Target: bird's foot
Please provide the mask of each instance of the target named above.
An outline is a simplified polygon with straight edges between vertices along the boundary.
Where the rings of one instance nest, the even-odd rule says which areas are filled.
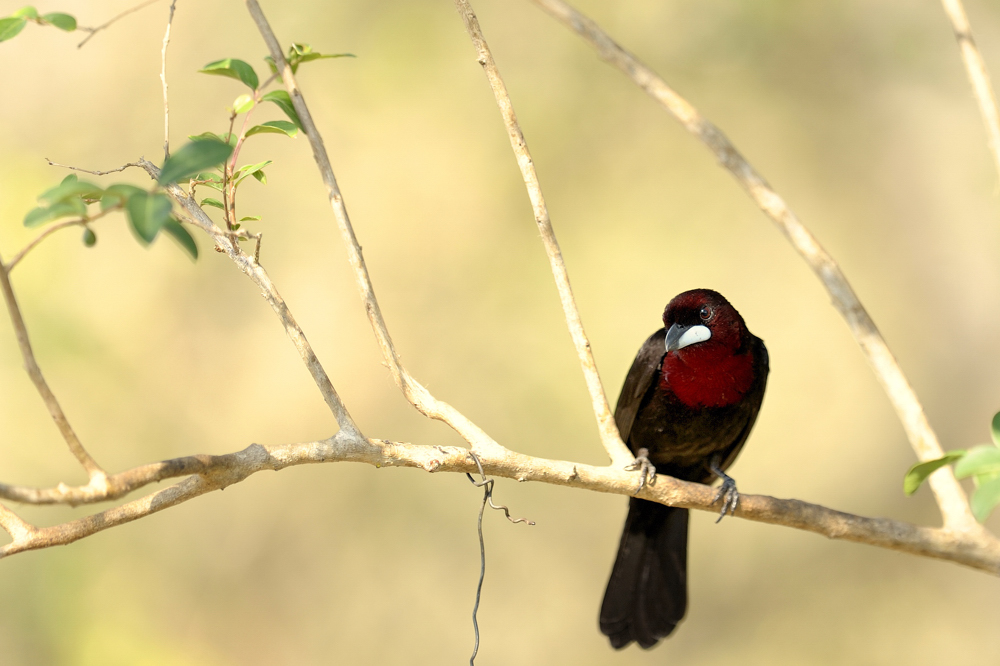
[[[628,471],[640,470],[640,483],[636,493],[637,495],[647,485],[655,485],[656,475],[656,468],[652,464],[648,458],[649,452],[647,448],[640,448],[638,451],[634,461],[624,468]]]
[[[717,456],[710,463],[710,468],[713,473],[723,481],[712,503],[718,502],[721,498],[722,502],[721,511],[716,523],[720,522],[727,512],[733,516],[739,500],[739,494],[735,480],[720,469],[718,465],[719,461]]]

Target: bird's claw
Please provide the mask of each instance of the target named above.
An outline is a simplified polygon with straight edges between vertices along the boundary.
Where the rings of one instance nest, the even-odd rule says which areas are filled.
[[[652,464],[648,458],[649,451],[645,448],[640,448],[637,453],[634,461],[625,467],[625,470],[630,471],[640,470],[640,483],[636,493],[637,495],[647,485],[655,485],[656,475],[656,468]]]
[[[721,498],[722,504],[719,516],[715,522],[719,523],[727,513],[734,515],[735,509],[739,500],[739,494],[735,480],[726,475],[721,486],[712,503],[718,502]]]

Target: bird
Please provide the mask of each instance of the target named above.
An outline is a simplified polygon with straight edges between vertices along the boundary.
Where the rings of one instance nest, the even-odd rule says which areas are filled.
[[[735,481],[725,473],[745,444],[761,407],[769,368],[768,352],[762,340],[751,333],[737,310],[718,292],[708,289],[694,289],[675,296],[662,313],[664,326],[651,335],[641,347],[625,379],[614,415],[622,439],[637,458],[629,469],[641,469],[640,490],[648,477],[653,483],[657,472],[687,481],[709,483],[719,478],[723,482],[716,500],[722,499],[721,517],[734,510],[739,497]],[[635,642],[647,650],[671,634],[687,612],[687,568],[688,510],[630,497],[628,512],[618,550],[600,610],[599,627],[616,650]]]

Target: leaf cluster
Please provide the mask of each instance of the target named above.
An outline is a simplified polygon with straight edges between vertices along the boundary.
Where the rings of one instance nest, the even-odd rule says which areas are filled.
[[[967,450],[956,450],[950,451],[940,458],[915,464],[909,469],[904,478],[904,492],[908,495],[912,495],[929,475],[945,465],[954,464],[955,476],[960,479],[972,477],[975,487],[970,503],[973,513],[978,521],[983,523],[1000,501],[1000,411],[992,418],[991,429],[992,444],[979,445]]]
[[[29,21],[41,25],[50,25],[62,30],[69,32],[76,30],[78,21],[71,15],[57,12],[53,13],[40,14],[33,6],[26,6],[14,12],[8,17],[0,18],[0,42],[8,40],[19,34]]]

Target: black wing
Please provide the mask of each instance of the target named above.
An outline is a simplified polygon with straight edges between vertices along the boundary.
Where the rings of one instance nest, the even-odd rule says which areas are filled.
[[[615,410],[615,421],[622,439],[627,444],[634,421],[645,396],[654,383],[666,352],[665,340],[666,332],[665,328],[661,328],[650,336],[641,347],[625,379]]]

